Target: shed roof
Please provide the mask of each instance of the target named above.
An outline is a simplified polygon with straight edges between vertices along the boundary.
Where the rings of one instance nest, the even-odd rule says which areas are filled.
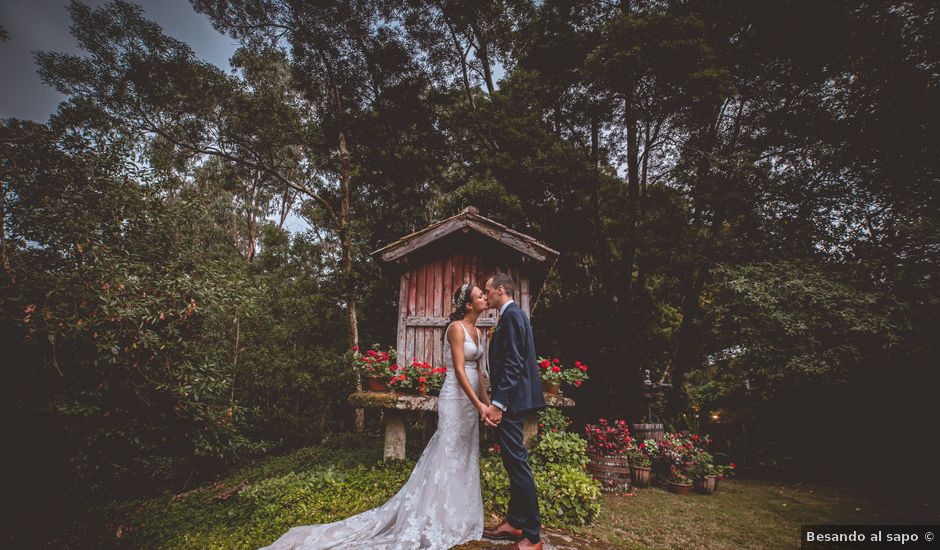
[[[519,252],[538,262],[547,262],[555,259],[560,253],[531,237],[511,229],[495,221],[480,215],[478,209],[471,206],[455,216],[433,224],[421,230],[405,236],[371,254],[385,262],[390,262],[407,256],[430,244],[435,242],[446,236],[459,231],[467,232],[471,230]]]

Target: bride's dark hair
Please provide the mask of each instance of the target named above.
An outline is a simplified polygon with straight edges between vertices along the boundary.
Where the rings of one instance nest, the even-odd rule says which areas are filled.
[[[472,283],[465,283],[455,291],[453,295],[451,304],[455,310],[449,316],[449,320],[444,328],[442,336],[442,344],[446,339],[446,335],[450,325],[455,322],[460,320],[466,315],[466,304],[470,302],[472,293],[474,286]]]

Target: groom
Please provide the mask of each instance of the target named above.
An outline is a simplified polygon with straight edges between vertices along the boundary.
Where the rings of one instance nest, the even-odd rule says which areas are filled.
[[[489,358],[492,392],[492,404],[486,411],[483,419],[486,424],[496,428],[503,463],[510,479],[510,498],[508,516],[496,529],[484,529],[486,538],[519,541],[508,550],[541,550],[543,546],[540,540],[540,516],[535,482],[529,463],[523,435],[524,416],[528,412],[545,407],[537,365],[532,330],[528,317],[514,301],[515,287],[513,279],[506,274],[498,273],[487,280],[483,292],[490,308],[499,308],[500,318],[492,341],[489,346]]]

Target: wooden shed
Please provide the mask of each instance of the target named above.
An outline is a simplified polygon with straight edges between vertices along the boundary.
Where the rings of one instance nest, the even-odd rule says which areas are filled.
[[[396,345],[399,363],[413,360],[428,361],[435,366],[443,366],[442,332],[451,312],[451,299],[454,291],[465,282],[470,282],[482,288],[492,273],[501,272],[510,274],[517,283],[516,301],[530,317],[533,300],[558,256],[558,252],[533,238],[480,215],[476,208],[470,207],[459,214],[404,237],[372,253],[374,257],[384,263],[400,281],[399,314]],[[484,328],[495,325],[497,311],[493,309],[480,316],[477,325]]]

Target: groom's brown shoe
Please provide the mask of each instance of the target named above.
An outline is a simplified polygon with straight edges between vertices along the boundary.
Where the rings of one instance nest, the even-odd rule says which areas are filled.
[[[487,538],[495,540],[508,540],[517,541],[523,538],[522,530],[517,529],[507,522],[503,521],[500,525],[493,529],[484,529],[483,535]]]
[[[508,550],[543,550],[543,545],[541,541],[535,543],[531,543],[527,538],[523,538],[514,545],[510,546]]]

